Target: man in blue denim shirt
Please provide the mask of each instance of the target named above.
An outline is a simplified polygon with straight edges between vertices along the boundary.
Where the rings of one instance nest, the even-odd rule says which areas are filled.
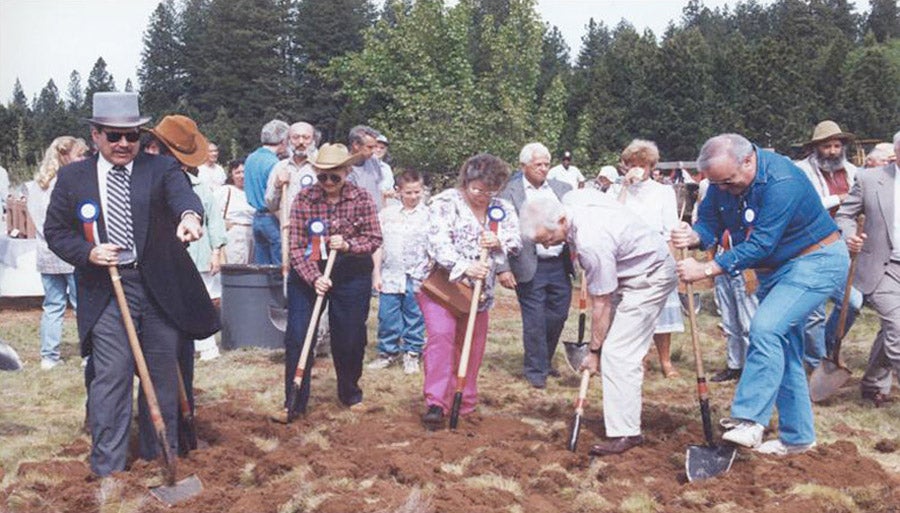
[[[698,166],[713,185],[699,208],[698,221],[692,228],[684,222],[672,232],[672,243],[678,248],[696,247],[707,248],[716,243],[726,228],[733,234],[734,247],[707,263],[688,258],[678,264],[678,276],[687,283],[724,273],[734,275],[747,268],[757,268],[759,308],[750,328],[750,344],[744,369],[732,403],[731,418],[722,421],[729,430],[722,436],[725,440],[771,454],[790,454],[807,450],[816,443],[812,411],[803,363],[803,329],[806,318],[844,281],[849,265],[848,252],[835,224],[823,207],[813,187],[800,170],[785,157],[756,148],[745,138],[736,134],[722,134],[705,142],[698,158]],[[769,423],[775,405],[779,412],[779,439],[762,444],[763,427]]]

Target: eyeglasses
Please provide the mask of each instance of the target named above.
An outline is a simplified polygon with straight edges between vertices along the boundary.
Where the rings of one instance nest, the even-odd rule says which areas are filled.
[[[128,143],[132,143],[137,142],[140,137],[140,132],[136,131],[122,132],[116,132],[104,131],[106,139],[109,143],[116,143],[120,141],[124,137]]]
[[[342,175],[331,173],[318,173],[317,176],[318,181],[323,184],[329,181],[332,183],[336,184],[340,183],[343,179]]]
[[[481,196],[486,197],[494,197],[500,192],[497,190],[486,190],[475,187],[469,187],[468,189],[470,193]]]

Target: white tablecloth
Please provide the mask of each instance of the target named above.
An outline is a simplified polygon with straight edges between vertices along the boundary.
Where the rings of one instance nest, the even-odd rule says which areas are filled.
[[[36,271],[37,243],[36,239],[11,239],[3,232],[0,236],[0,296],[43,296],[44,293],[40,273]]]

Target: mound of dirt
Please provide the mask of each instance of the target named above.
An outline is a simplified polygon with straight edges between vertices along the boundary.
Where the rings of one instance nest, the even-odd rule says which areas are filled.
[[[198,413],[199,437],[209,445],[179,460],[179,478],[195,473],[205,485],[202,495],[169,509],[147,497],[147,486],[161,484],[160,466],[155,462],[135,461],[129,470],[104,481],[92,478],[86,462],[89,446],[81,440],[60,449],[56,460],[20,464],[16,482],[0,493],[0,504],[15,512],[71,512],[107,510],[112,500],[137,503],[135,511],[192,513],[306,511],[328,513],[405,511],[471,513],[505,511],[518,504],[518,510],[537,513],[617,510],[622,504],[642,500],[664,512],[702,511],[720,505],[731,505],[730,511],[802,511],[831,510],[833,496],[816,490],[833,489],[868,505],[866,511],[889,511],[890,505],[900,504],[900,481],[870,459],[861,456],[852,442],[836,442],[790,458],[765,457],[742,451],[729,474],[705,482],[687,483],[684,473],[684,452],[688,444],[702,442],[702,429],[692,413],[659,404],[645,404],[644,424],[647,443],[625,454],[591,461],[587,452],[603,433],[599,416],[588,416],[575,454],[565,450],[569,410],[540,404],[515,416],[490,410],[464,417],[457,431],[426,432],[419,423],[419,405],[411,402],[407,411],[387,412],[381,407],[355,413],[333,405],[321,405],[290,426],[280,425],[232,400],[204,406]]]

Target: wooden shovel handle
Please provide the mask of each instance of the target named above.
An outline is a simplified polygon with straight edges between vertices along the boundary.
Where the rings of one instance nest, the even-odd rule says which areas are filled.
[[[281,229],[281,247],[282,269],[283,277],[287,277],[290,268],[289,261],[289,253],[290,203],[287,197],[288,183],[284,183],[281,187],[280,219]]]
[[[850,306],[849,304],[852,286],[856,269],[858,257],[858,253],[852,253],[850,259],[850,264],[843,297],[842,306],[836,333],[835,345],[832,357],[835,364],[840,366],[839,357],[842,340],[845,334],[846,320]],[[860,236],[863,232],[865,221],[865,214],[860,214],[857,219],[856,235]]]
[[[708,392],[703,365],[701,349],[700,350],[699,335],[697,325],[694,300],[693,291],[693,284],[690,282],[685,282],[685,287],[688,303],[688,312],[691,334],[691,338],[695,362],[698,386],[698,391],[701,401],[707,398]],[[680,256],[682,260],[687,259],[687,250],[683,248],[680,251]]]
[[[313,309],[301,351],[300,357],[297,368],[295,372],[294,383],[299,387],[304,375],[306,363],[310,352],[311,342],[315,335],[318,319],[324,300],[324,295],[317,294]],[[328,254],[328,258],[325,269],[323,273],[323,278],[329,279],[338,253],[336,249],[331,249]]]
[[[128,340],[133,356],[141,387],[147,403],[151,420],[157,434],[168,472],[167,481],[174,484],[175,474],[175,459],[170,456],[168,441],[166,435],[166,427],[160,409],[158,400],[133,322],[130,311],[121,281],[121,276],[116,266],[109,266],[108,268],[114,292],[126,332]]]
[[[457,376],[457,390],[462,390],[465,382],[469,357],[473,335],[479,300],[483,286],[484,280],[479,279],[475,281],[466,327],[465,335],[461,352]],[[479,262],[486,265],[489,252],[488,248],[482,248]]]

